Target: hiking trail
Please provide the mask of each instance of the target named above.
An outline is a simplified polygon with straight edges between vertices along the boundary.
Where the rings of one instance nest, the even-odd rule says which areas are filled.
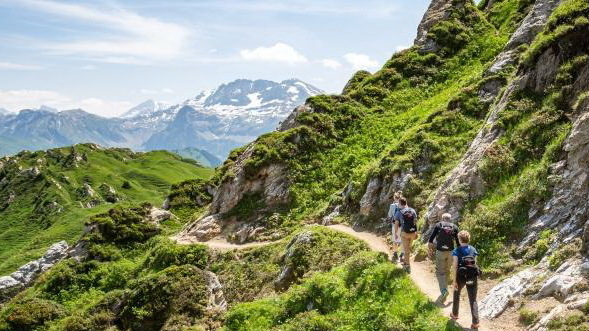
[[[444,316],[449,317],[452,307],[452,289],[449,285],[450,294],[444,304],[436,303],[440,294],[433,264],[427,260],[423,262],[411,261],[411,270],[410,277],[419,289],[433,302],[441,309]],[[329,228],[347,234],[368,244],[369,248],[373,251],[382,252],[390,256],[391,250],[386,240],[382,237],[370,232],[360,231],[355,230],[349,226],[342,224],[326,226]],[[240,250],[249,248],[265,246],[275,242],[259,242],[244,244],[233,244],[221,239],[216,239],[205,242],[201,242],[185,237],[173,237],[180,244],[203,244],[213,249],[224,251],[236,249]],[[512,321],[507,321],[500,318],[491,320],[481,319],[479,331],[503,330],[524,330]],[[471,320],[470,308],[466,293],[466,288],[464,288],[461,295],[458,324],[463,330],[470,330]],[[479,280],[477,300],[480,302],[487,290],[491,288],[492,284],[483,280]]]

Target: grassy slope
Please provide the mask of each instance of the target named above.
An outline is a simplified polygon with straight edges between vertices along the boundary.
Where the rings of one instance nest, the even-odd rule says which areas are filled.
[[[25,180],[3,189],[16,193],[17,199],[6,209],[0,212],[0,275],[9,273],[30,260],[38,257],[52,244],[63,239],[71,243],[80,236],[86,219],[91,215],[104,212],[114,206],[107,203],[89,209],[80,208],[76,189],[85,182],[91,183],[96,191],[103,182],[111,186],[124,198],[119,204],[126,204],[148,202],[159,206],[169,191],[170,185],[193,177],[208,178],[212,173],[212,169],[203,168],[183,161],[175,155],[165,152],[153,152],[142,154],[134,154],[124,150],[95,150],[79,144],[76,151],[87,154],[87,161],[76,168],[64,167],[61,163],[50,161],[39,169],[46,178],[41,180]],[[33,206],[39,202],[37,198],[42,195],[44,201],[58,201],[63,208],[63,212],[50,214],[46,217]],[[18,159],[18,164],[25,169],[34,165],[37,159],[47,158],[44,152],[22,154]],[[60,182],[62,191],[54,184],[47,184],[47,177]],[[123,190],[122,185],[126,180],[131,184],[131,188]],[[65,154],[70,151],[67,147],[56,151]],[[67,176],[69,184],[60,180],[61,176]]]

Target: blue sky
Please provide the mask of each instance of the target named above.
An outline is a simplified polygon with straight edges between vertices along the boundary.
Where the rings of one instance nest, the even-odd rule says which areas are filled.
[[[339,92],[352,74],[358,69],[377,70],[394,52],[412,44],[418,24],[430,0],[201,0],[139,0],[71,1],[19,0],[0,0],[0,107],[13,111],[43,104],[61,109],[80,108],[105,116],[114,116],[148,98],[174,103],[196,95],[198,91],[211,88],[238,78],[281,80],[299,78],[329,92]]]

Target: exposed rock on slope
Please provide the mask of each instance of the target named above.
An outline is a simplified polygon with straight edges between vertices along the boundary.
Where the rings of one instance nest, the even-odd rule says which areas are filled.
[[[427,218],[430,224],[438,221],[443,213],[450,212],[455,219],[459,219],[463,208],[467,201],[481,195],[484,191],[484,184],[479,171],[479,165],[489,147],[502,136],[503,130],[495,126],[500,112],[504,111],[511,97],[519,91],[526,87],[523,81],[532,73],[522,73],[512,81],[499,100],[492,108],[485,124],[471,144],[468,150],[461,161],[452,171],[437,191],[427,211]],[[512,50],[523,43],[530,43],[546,23],[550,15],[560,1],[552,0],[538,0],[535,5],[511,38],[504,51],[496,58],[495,62],[491,67],[490,72],[498,72],[509,63],[514,62],[506,58],[514,59],[520,54]],[[536,89],[543,89],[548,85],[544,84]],[[467,192],[466,200],[461,192]],[[556,70],[556,66],[552,66],[552,71]],[[538,71],[543,75],[544,71]]]
[[[42,257],[26,264],[21,267],[16,271],[8,276],[0,277],[0,302],[14,295],[19,291],[28,286],[42,273],[49,269],[61,260],[68,256],[69,245],[64,241],[52,245]]]

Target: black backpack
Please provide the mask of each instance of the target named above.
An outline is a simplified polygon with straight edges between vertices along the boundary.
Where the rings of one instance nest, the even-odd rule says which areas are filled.
[[[458,279],[464,282],[469,285],[473,283],[482,273],[476,262],[476,258],[472,255],[468,255],[460,258],[459,260],[457,276],[458,276]]]
[[[411,210],[411,209],[407,208],[401,211],[401,212],[403,216],[403,231],[406,233],[413,233],[417,232],[416,217],[415,213]]]
[[[455,229],[454,224],[446,222],[441,222],[438,233],[436,237],[437,247],[448,251],[453,249],[454,247]]]

